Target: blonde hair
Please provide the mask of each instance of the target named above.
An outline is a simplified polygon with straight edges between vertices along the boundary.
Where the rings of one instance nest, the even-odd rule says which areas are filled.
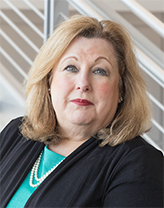
[[[131,42],[131,38],[123,27],[113,21],[105,20],[99,21],[94,18],[77,15],[64,22],[55,30],[53,34],[42,47],[33,64],[29,73],[29,78],[26,85],[26,102],[27,116],[23,117],[23,122],[21,128],[21,132],[26,138],[43,142],[47,144],[56,143],[61,139],[58,131],[57,122],[50,95],[48,91],[52,78],[52,70],[72,41],[77,37],[82,36],[88,38],[102,38],[108,41],[113,45],[119,68],[120,79],[119,88],[120,96],[123,100],[118,106],[116,114],[108,128],[100,130],[97,134],[97,138],[102,140],[102,145],[108,144],[113,146],[133,138],[145,132],[149,129],[150,125],[151,112],[150,109],[150,103],[146,93],[145,83],[141,75],[139,67],[133,50],[134,50]]]

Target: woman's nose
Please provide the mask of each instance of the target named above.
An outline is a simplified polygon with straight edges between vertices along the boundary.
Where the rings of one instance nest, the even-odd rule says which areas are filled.
[[[88,86],[82,86],[80,85],[75,89],[80,90],[83,92],[85,92],[90,91],[90,87]]]
[[[89,75],[81,75],[80,77],[79,75],[76,86],[76,90],[79,90],[83,92],[91,91],[91,84],[89,79]]]

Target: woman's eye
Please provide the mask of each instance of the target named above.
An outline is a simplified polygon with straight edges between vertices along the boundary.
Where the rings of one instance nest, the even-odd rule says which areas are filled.
[[[102,68],[98,68],[94,70],[93,73],[98,74],[96,75],[108,76],[107,72],[103,69]]]
[[[75,72],[73,73],[78,72],[78,70],[75,66],[71,65],[67,66],[64,70],[65,70],[69,72]]]

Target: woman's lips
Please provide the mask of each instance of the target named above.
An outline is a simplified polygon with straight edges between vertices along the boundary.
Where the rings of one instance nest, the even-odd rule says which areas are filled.
[[[80,106],[82,106],[95,105],[93,103],[85,99],[72,99],[74,100],[69,101]]]

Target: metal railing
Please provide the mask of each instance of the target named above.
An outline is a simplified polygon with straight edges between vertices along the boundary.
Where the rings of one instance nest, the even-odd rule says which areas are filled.
[[[0,14],[1,19],[17,34],[20,38],[21,39],[33,50],[34,56],[39,52],[39,49],[41,45],[37,46],[35,43],[35,40],[31,40],[16,24],[12,19],[7,16],[3,10],[4,9],[1,9]],[[14,2],[12,3],[8,0],[3,0],[3,1],[8,7],[7,11],[8,10],[12,11],[20,18],[22,22],[32,29],[38,36],[39,39],[40,37],[43,41],[45,36],[43,32],[38,29],[36,25],[25,16],[14,4]],[[24,60],[27,64],[28,68],[32,65],[33,60],[30,58],[28,53],[24,52],[24,45],[22,48],[17,43],[13,41],[11,35],[9,38],[9,34],[6,33],[8,32],[3,31],[3,25],[0,30],[0,36],[5,39],[5,40],[15,51],[17,53],[21,56],[22,60],[22,63]],[[27,73],[28,69],[26,70],[21,66],[12,58],[10,53],[0,46],[0,52],[7,61],[13,66],[12,70],[14,75],[14,73],[15,69],[23,78],[23,79],[27,79],[28,78]],[[37,16],[43,20],[41,21],[45,21],[45,17],[37,8],[33,6],[31,2],[27,0],[21,0],[24,1],[25,7],[32,10]]]
[[[64,1],[56,0],[44,0],[44,14],[38,9],[28,0],[22,0],[26,6],[38,16],[43,23],[43,29],[41,32],[34,23],[23,14],[11,1],[7,0],[3,0],[16,15],[19,16],[24,23],[35,32],[38,37],[42,39],[42,42],[45,42],[47,38],[51,35],[55,27],[61,19],[67,19],[69,15],[69,6],[73,7],[80,14],[94,17],[99,20],[104,19],[118,20],[124,24],[131,34],[136,48],[136,55],[138,59],[139,64],[142,70],[156,82],[160,87],[160,88],[164,89],[164,74],[162,58],[164,53],[159,49],[132,26],[126,21],[118,14],[110,8],[108,13],[104,12],[95,4],[90,0],[62,0]],[[134,1],[120,0],[126,4],[135,14],[139,16],[162,36],[164,32],[163,29],[163,24],[147,11],[140,5]],[[1,9],[0,16],[27,44],[34,52],[34,54],[38,53],[40,46],[36,45],[34,41],[29,38],[7,15]],[[6,32],[1,29],[0,34],[22,58],[25,62],[26,61],[29,67],[32,65],[32,58],[29,57],[29,54],[25,53],[23,49],[12,40]],[[0,49],[0,53],[4,56],[23,78],[27,79],[27,70],[17,64],[15,60],[9,55],[5,49],[1,47]],[[164,107],[163,103],[158,100],[154,95],[149,93],[149,96],[153,104],[164,114]],[[162,123],[154,119],[152,121],[155,128],[157,128],[160,133],[164,139],[164,129]],[[155,146],[160,149],[149,136],[147,134],[143,137]],[[154,47],[154,51],[149,49]]]
[[[153,15],[147,10],[137,2],[134,0],[120,0],[129,7],[132,12],[133,12],[141,19],[146,23],[154,30],[160,35],[163,37],[164,37],[164,24],[157,18]]]
[[[39,52],[39,48],[27,37],[28,36],[24,34],[11,20],[1,11],[0,10],[0,15],[10,26],[11,27],[16,31],[18,35],[24,39],[36,52]],[[7,0],[3,0],[5,1]]]
[[[27,74],[32,64],[35,57],[44,41],[44,28],[40,29],[34,20],[35,20],[24,14],[30,11],[35,18],[38,18],[42,25],[44,25],[45,18],[45,14],[37,8],[28,0],[13,1],[11,0],[1,0],[0,7],[0,16],[1,20],[0,36],[1,40],[0,53],[1,58],[0,69],[0,81],[1,87],[7,91],[2,93],[10,94],[7,101],[2,101],[2,107],[7,113],[7,115],[1,118],[0,129],[10,121],[6,119],[11,119],[12,119],[12,115],[20,115],[20,113],[25,112],[25,101],[24,92],[22,84],[23,80],[28,78]],[[11,118],[10,117],[10,109],[6,110],[11,104],[17,112],[11,114]],[[19,5],[22,5],[22,9],[18,9]],[[30,33],[35,34],[34,39]],[[38,4],[44,4],[43,0]],[[11,100],[13,95],[15,100]],[[45,6],[42,6],[43,11]],[[3,106],[7,103],[6,107]],[[20,107],[15,107],[18,105]],[[1,6],[4,5],[4,7]]]

